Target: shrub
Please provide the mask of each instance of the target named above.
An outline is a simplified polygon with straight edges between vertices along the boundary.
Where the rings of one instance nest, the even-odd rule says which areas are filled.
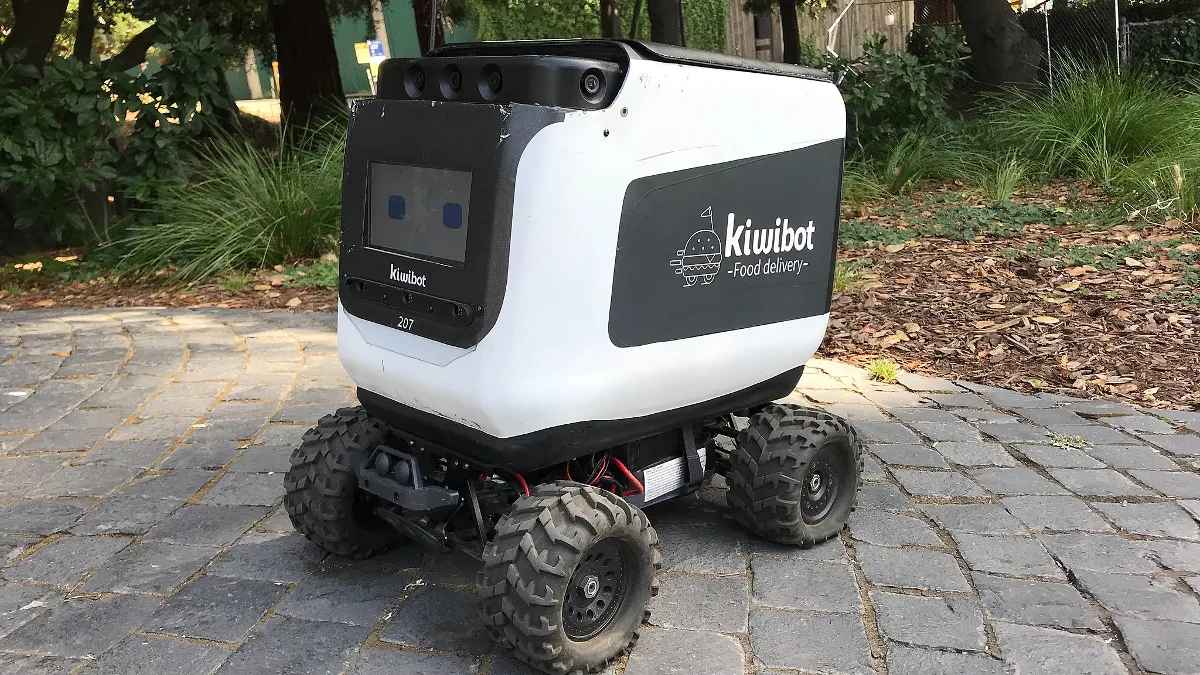
[[[877,152],[908,132],[933,127],[947,128],[950,117],[946,96],[954,85],[966,77],[964,63],[968,50],[964,43],[942,30],[928,32],[926,43],[927,55],[923,60],[909,53],[894,54],[887,50],[885,37],[874,35],[863,45],[863,55],[856,59],[827,56],[822,66],[833,75],[846,102],[848,118],[848,136],[867,153]]]
[[[249,267],[273,266],[292,259],[318,256],[335,246],[339,225],[344,125],[341,120],[327,123],[311,133],[281,136],[277,150],[265,150],[243,138],[222,135],[199,151],[187,167],[189,174],[200,178],[195,183],[174,185],[163,194],[152,214],[154,224],[135,228],[120,245],[128,250],[121,268],[128,270],[149,271],[173,267],[178,279],[198,280]]]
[[[1147,158],[1174,153],[1179,147],[1190,147],[1200,143],[1200,109],[1195,98],[1179,96],[1169,86],[1144,71],[1128,71],[1118,74],[1112,66],[1063,61],[1055,66],[1055,86],[1050,93],[1011,90],[990,97],[984,104],[986,124],[985,131],[994,147],[1015,153],[1053,177],[1072,174],[1110,184],[1131,165]]]

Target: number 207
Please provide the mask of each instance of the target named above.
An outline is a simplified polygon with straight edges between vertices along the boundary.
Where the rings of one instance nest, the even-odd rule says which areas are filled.
[[[414,319],[405,317],[400,317],[397,326],[399,329],[406,330],[411,330],[414,324]]]

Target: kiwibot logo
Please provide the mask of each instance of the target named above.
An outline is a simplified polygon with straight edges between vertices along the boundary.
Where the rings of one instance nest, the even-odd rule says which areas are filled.
[[[410,270],[403,272],[394,265],[390,264],[389,277],[390,281],[402,282],[424,288],[426,284],[427,275],[419,275]]]
[[[671,267],[677,267],[675,273],[684,277],[685,287],[693,286],[699,281],[703,285],[711,285],[725,264],[727,273],[739,277],[786,273],[797,274],[810,263],[802,259],[777,255],[813,251],[815,228],[811,220],[806,226],[791,227],[787,218],[776,218],[773,227],[755,227],[751,219],[746,219],[744,224],[737,224],[736,213],[728,213],[726,235],[723,243],[714,226],[711,205],[700,216],[709,220],[709,228],[697,231],[690,236],[683,249],[676,251],[676,258],[670,261]],[[764,256],[751,263],[740,260],[752,256]]]

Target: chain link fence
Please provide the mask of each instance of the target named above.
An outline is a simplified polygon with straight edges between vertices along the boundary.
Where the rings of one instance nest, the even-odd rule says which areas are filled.
[[[1172,80],[1200,79],[1200,19],[1200,11],[1167,18],[1146,20],[1122,20],[1120,50],[1122,63],[1129,67],[1138,67]]]
[[[1043,49],[1042,70],[1044,80],[1052,90],[1055,83],[1055,69],[1071,64],[1086,67],[1110,66],[1119,70],[1121,66],[1121,31],[1120,8],[1117,0],[1100,0],[1071,2],[1067,0],[1045,0],[1038,3],[1027,3],[1019,13],[1020,21],[1025,30],[1039,42]]]

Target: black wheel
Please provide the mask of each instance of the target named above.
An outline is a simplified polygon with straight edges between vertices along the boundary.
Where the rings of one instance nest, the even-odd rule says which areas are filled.
[[[726,476],[729,487],[727,498],[733,517],[746,529],[775,542],[809,547],[834,537],[844,526],[854,507],[863,469],[861,444],[852,428],[840,417],[816,410],[771,404],[750,416],[749,426],[738,434],[735,451],[731,455],[731,468]]]
[[[579,483],[563,481],[537,486],[529,497],[518,498],[510,512],[498,521],[495,535],[484,551],[484,567],[476,581],[485,625],[492,637],[513,647],[517,658],[543,671],[557,675],[583,675],[599,671],[637,643],[639,625],[650,616],[646,606],[657,591],[657,573],[661,565],[657,536],[642,511],[616,495]]]
[[[384,551],[403,540],[398,532],[372,514],[372,504],[367,494],[357,489],[357,479],[354,468],[369,459],[372,449],[384,442],[387,429],[382,422],[369,416],[361,407],[341,409],[319,420],[317,426],[305,433],[300,446],[292,452],[291,466],[284,479],[286,492],[284,505],[296,530],[325,550],[335,554],[357,558],[365,558]]]

